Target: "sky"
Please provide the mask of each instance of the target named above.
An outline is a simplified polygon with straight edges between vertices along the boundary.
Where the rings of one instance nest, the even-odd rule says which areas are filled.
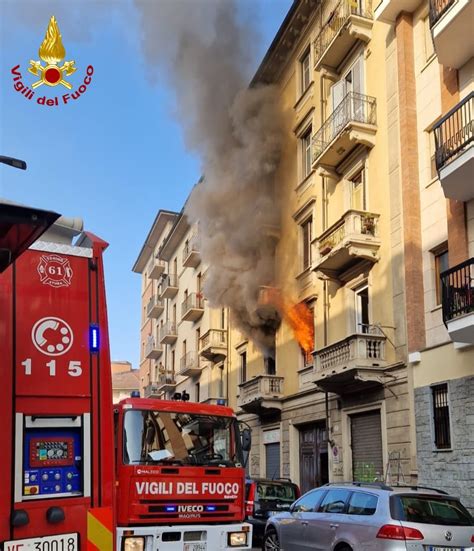
[[[140,277],[131,270],[158,210],[163,209],[179,211],[192,187],[201,175],[200,159],[186,150],[180,125],[174,114],[173,94],[164,77],[148,66],[141,47],[142,35],[137,11],[131,0],[0,0],[0,154],[27,160],[28,166],[26,173],[0,164],[0,198],[83,218],[85,227],[111,244],[105,254],[106,285],[112,360],[129,360],[136,369],[139,365],[141,290]],[[71,94],[62,85],[46,89],[44,85],[35,89],[35,94],[30,101],[14,89],[12,69],[20,64],[21,81],[30,86],[37,79],[27,71],[31,59],[36,60],[51,14],[56,16],[66,52],[65,60],[74,60],[77,70],[68,80],[75,91],[82,84],[88,65],[93,67],[91,81],[79,98],[57,106],[39,105],[36,100]],[[254,66],[256,70],[293,0],[236,0],[243,17],[251,12],[259,34],[254,50]],[[194,2],[224,2],[230,0],[187,0]],[[182,0],[148,0],[156,3]]]

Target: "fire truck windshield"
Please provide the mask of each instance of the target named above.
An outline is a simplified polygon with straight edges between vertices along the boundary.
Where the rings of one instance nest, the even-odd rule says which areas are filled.
[[[123,433],[123,460],[125,464],[155,464],[198,465],[241,466],[243,462],[238,427],[236,419],[231,417],[204,415],[197,414],[143,410],[130,410],[125,413]]]

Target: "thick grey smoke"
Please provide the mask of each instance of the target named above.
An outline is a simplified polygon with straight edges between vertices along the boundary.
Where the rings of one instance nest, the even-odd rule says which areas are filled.
[[[284,122],[275,89],[270,86],[249,88],[249,71],[256,34],[250,22],[252,17],[245,18],[237,9],[236,0],[191,0],[155,1],[135,0],[142,15],[144,33],[143,44],[147,60],[166,70],[175,95],[175,109],[183,127],[187,145],[201,157],[204,180],[194,190],[186,207],[186,211],[191,223],[199,222],[202,258],[209,267],[204,284],[204,292],[212,306],[225,306],[230,308],[233,320],[247,336],[263,349],[270,351],[274,344],[274,331],[279,323],[279,316],[271,306],[258,307],[259,287],[273,284],[274,242],[269,233],[279,222],[279,205],[273,189],[274,177],[279,161]],[[242,3],[239,7],[252,7],[252,3]]]

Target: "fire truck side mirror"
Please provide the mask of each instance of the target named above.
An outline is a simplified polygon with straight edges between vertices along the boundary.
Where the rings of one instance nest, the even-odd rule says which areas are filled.
[[[250,451],[251,447],[251,432],[249,428],[244,428],[241,433],[241,437],[242,449],[245,453],[246,452]]]

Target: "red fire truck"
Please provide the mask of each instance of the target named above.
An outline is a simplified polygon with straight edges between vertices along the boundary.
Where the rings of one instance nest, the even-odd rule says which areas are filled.
[[[4,551],[176,551],[211,551],[251,548],[251,527],[244,523],[244,483],[243,452],[251,446],[248,430],[241,431],[230,408],[178,401],[166,401],[130,398],[113,407],[102,252],[108,244],[92,234],[82,231],[82,222],[36,209],[0,204],[0,337],[2,384],[0,388],[0,478],[0,548]]]

